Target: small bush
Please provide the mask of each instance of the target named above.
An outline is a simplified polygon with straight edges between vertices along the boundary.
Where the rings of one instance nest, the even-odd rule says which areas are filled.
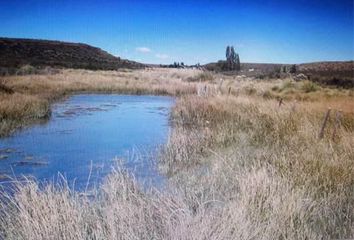
[[[304,81],[302,86],[301,88],[305,93],[314,92],[317,90],[318,90],[318,85],[313,82],[309,81]]]
[[[287,80],[286,82],[285,80],[280,89],[280,91],[284,91],[285,90],[294,88],[295,86],[294,82],[290,80]]]
[[[36,68],[30,65],[25,65],[21,67],[16,73],[18,75],[25,75],[36,74],[38,72]]]
[[[210,81],[214,80],[214,79],[213,75],[209,72],[202,72],[195,76],[189,77],[188,76],[187,81],[192,82],[201,82]]]
[[[51,75],[57,74],[60,73],[59,69],[56,69],[49,66],[46,67],[42,70],[41,71],[42,74]]]
[[[0,82],[0,93],[12,94],[14,93],[13,89],[10,88]]]
[[[279,91],[280,90],[278,86],[274,86],[270,89],[273,91]]]
[[[252,86],[248,86],[244,88],[246,94],[248,95],[252,95],[256,94],[257,90]]]
[[[265,75],[263,74],[258,74],[256,77],[256,79],[260,79],[261,80],[265,79]]]
[[[274,95],[268,90],[267,90],[262,93],[262,97],[266,99],[270,99],[274,98]]]

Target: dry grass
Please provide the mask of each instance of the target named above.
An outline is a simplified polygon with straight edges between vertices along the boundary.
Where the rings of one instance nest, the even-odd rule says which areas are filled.
[[[208,82],[191,84],[188,79],[190,73],[177,71],[171,72],[160,70],[149,72],[118,72],[84,73],[88,86],[83,81],[75,83],[86,91],[99,75],[106,81],[98,80],[106,91],[110,84],[121,84],[125,76],[131,78],[129,82],[110,89],[135,89],[139,87],[148,93],[159,93],[162,86],[167,94],[179,95],[171,117],[174,125],[167,144],[162,149],[160,159],[161,170],[169,176],[169,185],[162,191],[151,189],[143,191],[130,175],[119,168],[107,177],[106,182],[90,196],[71,191],[65,184],[59,186],[49,185],[40,191],[36,182],[18,185],[13,197],[3,194],[2,209],[0,220],[0,236],[6,239],[337,239],[354,238],[354,116],[353,95],[351,90],[340,90],[309,86],[307,82],[292,82],[243,80],[217,76]],[[333,108],[323,139],[317,138],[327,107]],[[341,126],[333,139],[335,109],[342,110]],[[27,78],[20,77],[8,84],[18,93]],[[67,84],[61,75],[52,78],[55,84]],[[33,96],[42,96],[36,88],[31,90]],[[284,104],[279,107],[279,97],[284,98]],[[134,81],[140,82],[134,88],[130,88]],[[196,95],[201,86],[204,94]],[[48,81],[43,77],[41,85]]]
[[[247,229],[247,234],[254,234],[255,239],[305,239],[350,238],[354,236],[354,197],[353,193],[354,181],[354,150],[353,125],[354,117],[352,113],[344,113],[349,123],[343,124],[339,135],[335,140],[331,139],[334,126],[333,120],[327,127],[324,139],[318,140],[318,134],[323,116],[322,109],[308,108],[309,102],[298,103],[295,111],[291,105],[279,108],[277,101],[246,97],[216,96],[208,98],[184,98],[177,103],[174,112],[180,134],[173,135],[164,152],[168,153],[162,161],[175,184],[188,188],[187,192],[197,193],[206,199],[202,201],[215,200],[228,204],[233,204],[232,213],[242,227],[227,239],[247,239],[246,234],[238,235],[240,231]],[[248,210],[240,216],[239,209],[244,207]]]

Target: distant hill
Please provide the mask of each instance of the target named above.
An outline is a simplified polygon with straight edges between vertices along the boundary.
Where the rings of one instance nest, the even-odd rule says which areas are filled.
[[[321,73],[323,74],[331,72],[332,73],[342,74],[347,76],[354,75],[354,61],[333,61],[331,62],[318,62],[310,63],[296,64],[298,72],[313,74],[314,73]],[[241,63],[241,68],[242,72],[252,70],[257,72],[261,72],[265,73],[273,71],[285,66],[289,67],[293,64],[284,64],[262,63]],[[207,69],[213,71],[222,71],[222,65],[225,64],[225,61],[220,61],[216,63],[210,63],[203,66]]]
[[[250,75],[254,76],[258,74],[267,74],[281,68],[284,65],[282,64],[260,63],[241,63],[241,71],[239,72],[230,72],[226,71],[223,69],[226,65],[226,61],[221,61],[217,62],[211,63],[204,65],[204,66],[207,70],[221,72],[223,72],[227,74],[238,74],[245,75],[249,76]],[[289,66],[291,65],[286,65]]]
[[[301,72],[308,75],[315,75],[313,74],[321,75],[336,74],[334,75],[345,77],[354,77],[354,61],[345,61],[341,62],[317,62],[311,63],[299,64],[298,67],[299,72]]]
[[[315,82],[323,83],[328,85],[332,85],[339,86],[347,88],[354,88],[354,61],[344,61],[342,62],[320,62],[301,64],[298,65],[298,72],[303,73],[311,80]]]
[[[0,67],[5,68],[19,68],[25,65],[30,65],[36,67],[46,67],[44,66],[67,68],[78,68],[96,70],[114,70],[120,68],[141,68],[145,66],[139,63],[119,58],[112,55],[98,48],[86,44],[78,43],[72,43],[57,41],[25,39],[0,38]]]
[[[354,61],[333,61],[331,62],[318,62],[310,63],[296,64],[296,74],[303,73],[312,81],[329,85],[333,85],[345,87],[350,88],[354,88]],[[241,63],[241,72],[230,72],[222,70],[225,65],[225,61],[218,61],[220,62],[206,64],[204,67],[207,69],[212,71],[223,72],[224,74],[235,75],[235,74],[240,75],[250,76],[263,78],[264,77],[279,77],[281,68],[285,66],[289,69],[292,64],[278,64],[256,63]]]

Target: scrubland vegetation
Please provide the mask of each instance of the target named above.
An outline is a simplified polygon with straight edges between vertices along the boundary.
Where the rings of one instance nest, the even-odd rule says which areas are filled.
[[[50,103],[67,95],[80,92],[109,92],[139,94],[163,94],[177,96],[176,103],[171,114],[172,129],[167,143],[162,147],[159,159],[160,170],[170,178],[165,189],[142,189],[132,176],[119,167],[109,175],[102,186],[89,195],[72,191],[64,182],[51,184],[41,190],[35,181],[16,185],[15,194],[1,193],[0,236],[6,239],[338,239],[354,238],[354,97],[352,89],[327,88],[308,81],[296,82],[290,79],[266,81],[207,73],[197,70],[181,70],[155,69],[153,70],[98,72],[65,70],[56,75],[40,75],[18,76],[2,78],[1,87],[10,91],[0,90],[1,135],[6,135],[16,128],[50,114]],[[324,114],[331,108],[328,121],[324,127]],[[323,128],[323,138],[319,131]]]

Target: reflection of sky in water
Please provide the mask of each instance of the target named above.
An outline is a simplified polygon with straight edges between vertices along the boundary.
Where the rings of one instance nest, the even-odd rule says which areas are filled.
[[[109,95],[86,94],[73,96],[66,101],[53,105],[52,117],[48,123],[32,127],[22,131],[8,138],[0,139],[0,181],[5,182],[4,175],[16,176],[31,175],[40,180],[50,180],[58,176],[58,172],[62,173],[71,183],[75,180],[75,187],[81,189],[85,186],[91,169],[91,182],[95,183],[112,170],[117,158],[124,159],[124,166],[134,171],[137,178],[143,181],[152,181],[155,185],[161,183],[162,178],[152,166],[153,159],[152,155],[158,145],[166,142],[168,130],[168,114],[173,101],[170,97],[146,96]]]

